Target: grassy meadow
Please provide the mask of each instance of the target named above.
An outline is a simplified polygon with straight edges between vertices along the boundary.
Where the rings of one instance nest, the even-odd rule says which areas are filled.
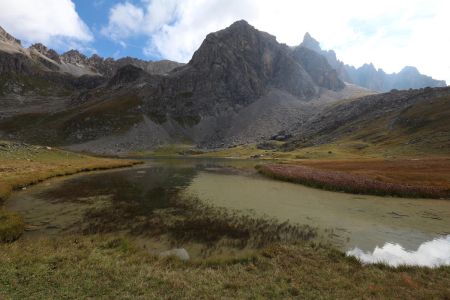
[[[136,210],[138,203],[118,201],[110,206],[102,206],[88,212],[79,231],[51,236],[30,237],[20,236],[26,225],[19,214],[0,210],[0,280],[0,299],[109,299],[114,298],[153,299],[343,299],[361,298],[366,299],[450,299],[450,267],[431,268],[415,267],[390,267],[383,265],[364,265],[316,238],[316,231],[312,227],[255,218],[207,206],[193,199],[175,198],[168,207],[156,208],[145,217],[129,218],[128,210]],[[47,147],[0,142],[0,179],[3,200],[13,190],[53,177],[85,171],[128,166],[137,161],[100,158],[67,152]],[[391,166],[369,159],[345,163],[341,160],[291,159],[289,163],[306,164],[315,170],[343,171],[349,174],[361,174],[373,179],[383,174],[392,182],[405,180],[408,169],[415,168],[406,164],[402,174],[398,165]],[[170,247],[183,247],[192,243],[203,249],[200,255],[193,255],[189,261],[182,261],[174,257],[161,257],[140,240],[144,237],[155,243],[166,241]],[[180,156],[201,154],[191,152],[188,146],[160,149],[159,156],[181,152]],[[443,161],[434,161],[437,172],[436,178],[447,172]],[[256,155],[251,148],[240,148],[245,155]],[[411,180],[422,181],[417,175]],[[417,174],[424,171],[416,167]]]
[[[130,238],[114,235],[92,235],[88,236],[67,236],[56,238],[45,238],[33,241],[21,240],[8,244],[0,244],[0,298],[9,299],[89,299],[133,298],[139,299],[342,299],[450,299],[450,267],[443,267],[435,269],[411,267],[392,268],[381,265],[362,265],[357,261],[332,248],[312,243],[293,245],[273,244],[253,253],[232,257],[215,257],[184,262],[171,257],[160,258],[141,248]]]

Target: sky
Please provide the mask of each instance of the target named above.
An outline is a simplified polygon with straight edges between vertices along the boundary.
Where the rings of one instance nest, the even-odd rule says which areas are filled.
[[[333,1],[329,0],[184,0],[0,0],[0,26],[19,39],[27,46],[39,41],[61,53],[74,48],[89,56],[95,53],[105,57],[118,58],[128,56],[149,60],[169,59],[181,62],[188,62],[207,34],[225,28],[235,21],[244,19],[257,28],[275,35],[278,41],[292,46],[300,44],[305,33],[309,33],[320,42],[323,49],[334,49],[340,60],[357,67],[370,62],[388,72],[398,72],[405,66],[415,66],[423,73],[450,83],[450,0],[382,0],[374,1],[352,0]]]

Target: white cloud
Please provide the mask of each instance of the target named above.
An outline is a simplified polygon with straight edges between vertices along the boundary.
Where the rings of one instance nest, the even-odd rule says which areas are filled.
[[[93,40],[92,33],[76,12],[74,3],[70,0],[2,0],[0,3],[0,24],[3,28],[14,36],[28,43],[41,42],[52,47],[65,47],[76,46],[81,49],[84,43],[89,42]]]
[[[108,36],[114,40],[119,42],[123,42],[122,40],[134,35],[142,30],[142,26],[144,21],[144,11],[142,8],[135,6],[130,3],[126,2],[124,3],[120,3],[116,5],[110,10],[109,17],[109,22],[108,26],[101,29],[102,34]]]
[[[404,65],[415,65],[421,71],[440,79],[446,79],[450,84],[450,62],[447,58],[450,48],[450,35],[445,35],[445,30],[450,27],[450,19],[447,14],[450,9],[450,2],[443,0],[396,0],[365,1],[353,0],[342,1],[320,0],[316,1],[284,0],[277,1],[264,0],[142,0],[137,6],[126,2],[118,4],[111,10],[109,23],[102,31],[122,42],[129,37],[140,35],[148,36],[148,44],[143,53],[150,55],[158,54],[164,58],[187,62],[209,32],[220,30],[238,19],[245,19],[257,28],[277,36],[278,41],[291,45],[299,44],[305,32],[309,31],[327,49],[335,49],[339,57],[347,63],[359,66],[366,62],[371,62],[389,72],[398,72]],[[128,11],[123,13],[122,18],[116,17],[116,11],[120,9]],[[133,11],[135,15],[132,21],[122,20],[127,16],[131,16]]]
[[[402,265],[410,265],[434,267],[441,266],[450,266],[450,235],[445,237],[422,243],[416,251],[407,251],[399,244],[386,243],[383,247],[376,247],[372,253],[363,251],[357,248],[347,252],[347,255],[356,257],[357,258],[364,263],[384,263],[396,267]]]

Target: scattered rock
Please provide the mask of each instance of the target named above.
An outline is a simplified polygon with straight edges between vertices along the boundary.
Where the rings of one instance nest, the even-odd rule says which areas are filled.
[[[160,253],[159,256],[162,257],[174,256],[180,259],[181,260],[186,261],[190,260],[190,257],[186,249],[182,248],[176,248],[174,249],[168,250]]]

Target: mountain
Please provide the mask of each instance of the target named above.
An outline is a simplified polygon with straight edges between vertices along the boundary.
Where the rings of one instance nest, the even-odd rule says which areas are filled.
[[[2,107],[0,111],[0,119],[13,115],[37,111],[41,113],[64,109],[77,94],[104,84],[121,68],[128,65],[133,65],[143,69],[149,74],[166,74],[175,68],[184,65],[180,63],[165,60],[156,62],[146,61],[128,57],[115,60],[111,58],[104,59],[94,54],[89,58],[74,49],[60,55],[55,51],[40,43],[34,44],[27,48],[22,47],[21,41],[12,36],[0,27],[0,96]]]
[[[76,50],[71,50],[60,55],[55,51],[40,43],[34,44],[27,48],[22,47],[21,41],[13,37],[0,27],[0,74],[3,76],[2,85],[0,89],[3,93],[16,94],[20,94],[22,90],[32,89],[39,90],[39,84],[33,85],[33,81],[39,80],[40,81],[53,82],[58,85],[64,80],[63,87],[56,88],[56,92],[66,89],[70,89],[74,87],[79,88],[79,83],[89,83],[90,80],[79,79],[84,76],[111,78],[118,69],[126,65],[133,65],[141,68],[151,74],[165,74],[177,67],[184,65],[179,63],[166,60],[156,62],[146,61],[128,57],[115,60],[111,58],[104,59],[95,54],[88,58],[84,55]],[[49,89],[45,92],[55,92],[55,89]],[[94,83],[99,83],[102,81],[97,79]],[[91,89],[92,85],[86,87]],[[34,78],[31,81],[30,76]]]
[[[422,74],[414,67],[408,66],[404,68],[398,73],[387,74],[381,69],[376,69],[373,64],[365,64],[358,68],[348,65],[337,59],[336,54],[333,50],[326,51],[321,49],[319,42],[312,37],[309,33],[306,33],[302,42],[297,48],[305,47],[318,53],[325,57],[330,65],[338,72],[339,78],[346,82],[351,83],[379,92],[385,92],[394,89],[407,89],[411,88],[415,89],[427,87],[446,87],[446,81],[437,80]]]
[[[83,86],[77,90],[69,89],[57,95],[49,91],[53,98],[36,93],[37,89],[31,89],[29,94],[20,93],[21,101],[11,100],[11,90],[6,90],[0,100],[5,104],[1,112],[4,120],[0,122],[0,129],[4,137],[70,147],[71,149],[110,153],[149,149],[162,145],[176,143],[190,143],[209,148],[222,147],[259,141],[302,121],[326,103],[371,93],[354,85],[347,85],[339,79],[338,74],[321,55],[307,48],[293,49],[277,42],[274,36],[256,29],[244,21],[237,21],[227,28],[208,35],[187,65],[172,64],[170,70],[161,71],[168,62],[155,62],[147,63],[129,58],[115,61],[94,56],[88,59],[77,51],[71,51],[59,56],[42,45],[35,45],[26,50],[17,45],[14,53],[0,51],[0,57],[18,57],[26,62],[38,62],[40,73],[69,77],[73,80],[98,81],[90,86]],[[41,64],[29,53],[35,53],[46,62]],[[19,74],[27,74],[20,69],[13,71]],[[119,66],[122,61],[128,61],[127,65]],[[160,65],[160,69],[148,67]]]

